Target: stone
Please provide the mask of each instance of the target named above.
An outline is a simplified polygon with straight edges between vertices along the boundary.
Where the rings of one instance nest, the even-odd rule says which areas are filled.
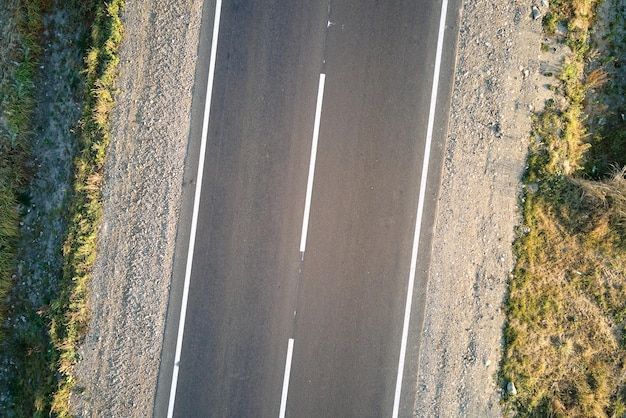
[[[532,16],[534,20],[536,20],[540,18],[542,16],[541,13],[537,7],[533,5],[532,8]]]
[[[539,184],[537,183],[531,183],[525,186],[529,193],[535,193],[537,192],[539,188]]]
[[[514,396],[517,395],[517,392],[514,382],[510,381],[507,385],[507,391],[509,394]]]

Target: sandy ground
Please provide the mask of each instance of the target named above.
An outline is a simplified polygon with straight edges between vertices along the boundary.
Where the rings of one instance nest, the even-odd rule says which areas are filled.
[[[501,310],[508,274],[513,265],[511,246],[518,218],[517,203],[532,110],[540,107],[549,93],[541,53],[541,21],[531,19],[531,1],[467,0],[463,5],[457,67],[433,251],[418,378],[415,416],[500,416],[500,391],[495,377],[500,359],[503,318]],[[79,368],[79,389],[85,391],[71,398],[76,416],[136,417],[151,416],[156,385],[189,130],[189,113],[202,4],[202,0],[129,0],[123,17],[127,33],[122,45],[119,83],[120,93],[113,119],[113,134],[106,171],[104,219],[99,242],[99,252],[91,288],[92,327],[81,350],[84,359]]]

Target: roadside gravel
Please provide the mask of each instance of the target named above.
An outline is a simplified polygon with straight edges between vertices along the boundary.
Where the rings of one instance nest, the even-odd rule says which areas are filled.
[[[72,411],[76,416],[103,417],[150,417],[152,413],[161,350],[172,265],[190,123],[189,117],[194,79],[202,5],[202,0],[160,0],[142,1],[128,0],[123,15],[125,34],[121,47],[118,86],[120,90],[112,119],[112,132],[105,172],[103,219],[98,242],[98,253],[91,283],[91,326],[81,350],[83,360],[77,370],[78,383],[72,401]]]
[[[531,124],[531,112],[540,110],[551,93],[548,86],[552,78],[544,75],[556,71],[566,48],[555,44],[549,51],[541,51],[542,35],[541,19],[532,19],[531,5],[536,4],[545,15],[546,8],[530,1],[465,0],[463,5],[456,69],[444,165],[433,244],[427,301],[421,347],[416,402],[414,415],[421,417],[502,417],[500,402],[502,388],[498,385],[497,374],[502,352],[502,330],[505,319],[501,309],[506,293],[508,275],[513,267],[512,243],[519,218],[518,202]]]
[[[466,0],[463,8],[449,129],[435,235],[420,360],[415,416],[501,416],[496,375],[501,353],[502,303],[505,294],[507,275],[513,265],[511,245],[518,218],[517,201],[527,145],[531,110],[540,108],[548,94],[540,56],[541,21],[531,19],[531,1]],[[79,367],[77,391],[71,399],[76,416],[147,417],[152,413],[174,249],[190,123],[189,118],[202,5],[202,0],[128,0],[123,17],[126,33],[120,53],[120,82],[106,173],[105,202],[98,256],[91,286],[91,327],[82,349],[83,361]]]

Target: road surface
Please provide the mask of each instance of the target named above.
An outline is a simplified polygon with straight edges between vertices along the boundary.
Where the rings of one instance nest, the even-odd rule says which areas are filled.
[[[411,416],[417,378],[416,373],[432,229],[453,69],[459,6],[457,2],[348,0],[323,2],[286,0],[226,1],[206,1],[194,106],[185,191],[171,296],[155,410],[157,416],[196,417],[358,417]]]

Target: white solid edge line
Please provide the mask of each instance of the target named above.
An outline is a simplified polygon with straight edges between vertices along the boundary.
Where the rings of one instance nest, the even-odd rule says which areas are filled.
[[[397,418],[399,413],[400,399],[404,368],[411,310],[415,279],[417,258],[423,211],[427,176],[433,131],[441,62],[448,0],[443,0],[439,26],[436,56],[427,130],[424,156],[421,177],[416,220],[413,247],[412,251],[407,294],[400,352],[397,378],[392,417]]]
[[[207,90],[205,103],[199,160],[197,175],[191,226],[183,292],[176,347],[172,380],[169,400],[167,417],[172,418],[173,414],[181,353],[189,290],[190,278],[191,274],[200,200],[208,131],[210,111],[215,68],[222,0],[217,0],[214,21],[210,59]]]
[[[300,247],[300,252],[303,254],[305,250],[308,230],[312,192],[318,141],[324,90],[325,80],[325,74],[322,73],[319,80],[314,127],[312,140],[310,161],[307,184],[304,213],[301,236]]]
[[[290,338],[288,341],[288,348],[287,352],[283,383],[279,416],[279,418],[284,418],[286,411],[286,402],[287,400],[289,383],[292,358],[294,339]]]

